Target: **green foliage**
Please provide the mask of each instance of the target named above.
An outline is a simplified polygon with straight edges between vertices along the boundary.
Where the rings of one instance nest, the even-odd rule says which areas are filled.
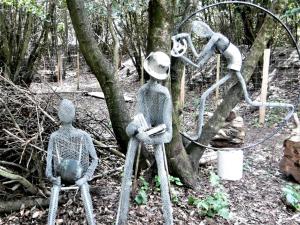
[[[65,31],[65,26],[63,22],[59,22],[57,25],[57,32],[60,33],[64,33]]]
[[[300,13],[300,7],[298,8],[294,8],[286,11],[283,17],[287,17],[294,16]]]
[[[154,179],[155,183],[155,187],[156,191],[160,191],[160,177],[157,175],[155,175]]]
[[[140,178],[141,186],[140,190],[139,191],[134,200],[135,200],[135,201],[138,205],[142,205],[146,204],[148,199],[147,192],[149,189],[149,183],[144,179],[145,178],[141,176]]]
[[[180,179],[180,178],[169,175],[169,180],[171,184],[174,184],[178,186],[183,186],[183,184]],[[157,190],[160,190],[160,178],[157,174],[154,179],[155,183],[155,186]]]
[[[169,179],[170,183],[172,183],[178,186],[183,186],[183,184],[180,179],[180,178],[169,175]]]
[[[174,204],[178,204],[179,202],[178,194],[175,190],[174,188],[170,187],[170,190],[171,200]],[[175,184],[177,186],[183,186],[183,184],[180,179],[180,178],[169,175],[169,180],[171,184]],[[155,189],[156,191],[160,191],[160,178],[157,174],[154,179],[155,183]]]
[[[188,203],[195,206],[199,209],[199,213],[203,216],[213,217],[218,216],[222,217],[225,219],[229,219],[230,215],[228,199],[227,195],[224,190],[223,186],[220,183],[220,179],[215,173],[211,172],[210,177],[210,184],[215,188],[214,192],[210,195],[203,199],[199,199],[195,197],[191,196],[188,199]]]
[[[291,207],[292,207],[292,209],[296,211],[300,211],[300,185],[295,185],[287,184],[286,186],[282,188],[283,194],[283,196],[287,205]]]
[[[46,16],[44,12],[44,6],[40,3],[39,3],[35,0],[17,0],[19,1],[11,0],[1,0],[0,5],[2,2],[2,4],[13,7],[16,9],[20,9],[19,8],[23,9],[27,12],[37,16],[38,17],[45,20]]]
[[[176,204],[180,203],[179,202],[178,192],[175,191],[175,189],[171,188],[170,193],[171,191],[170,196],[171,194],[171,199],[172,203]]]
[[[127,13],[135,13],[139,15],[143,12],[147,10],[148,5],[148,1],[138,0],[113,0],[110,2],[112,15],[115,18],[123,19],[121,18]],[[85,2],[85,7],[87,11],[91,14],[97,14],[101,16],[108,16],[108,10],[107,12],[108,7],[101,1],[98,1],[94,2]]]

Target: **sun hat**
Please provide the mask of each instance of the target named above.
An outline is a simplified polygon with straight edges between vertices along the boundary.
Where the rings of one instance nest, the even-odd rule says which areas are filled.
[[[164,80],[168,77],[169,73],[170,65],[170,57],[166,54],[164,52],[158,51],[156,52],[151,52],[144,62],[144,68],[147,73],[154,78],[158,80]]]

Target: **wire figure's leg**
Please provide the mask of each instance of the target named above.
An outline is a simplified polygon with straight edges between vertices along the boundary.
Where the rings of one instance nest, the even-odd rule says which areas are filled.
[[[231,78],[231,74],[229,74],[227,75],[214,84],[208,89],[203,93],[200,99],[199,112],[198,125],[198,129],[197,133],[196,138],[192,138],[195,140],[199,139],[201,135],[202,131],[202,128],[204,123],[204,119],[205,103],[206,99],[209,95],[210,94],[218,87],[223,84],[229,79]]]
[[[160,183],[161,195],[163,207],[163,212],[164,220],[166,225],[172,225],[173,223],[172,208],[169,191],[168,179],[164,162],[163,149],[163,147],[161,143],[160,145],[158,145],[154,146],[155,157],[157,165],[159,178],[160,178]]]
[[[83,202],[86,215],[86,217],[88,225],[94,225],[96,224],[95,219],[93,213],[93,206],[91,196],[89,191],[89,187],[88,183],[85,183],[81,185],[80,189],[81,193],[81,197]]]
[[[53,185],[53,186],[51,190],[51,195],[50,199],[49,210],[47,224],[50,225],[55,225],[55,221],[57,213],[58,204],[59,194],[61,187],[60,185]]]
[[[245,101],[249,104],[253,106],[259,107],[261,106],[272,107],[289,108],[290,108],[290,110],[286,116],[284,120],[286,121],[290,119],[294,112],[294,107],[292,104],[284,103],[269,102],[265,103],[254,101],[251,100],[247,91],[246,84],[244,79],[240,72],[237,71],[236,74],[239,81],[242,87],[245,99]]]
[[[128,150],[126,156],[124,171],[122,182],[120,197],[119,205],[117,214],[116,225],[123,225],[127,224],[127,219],[129,207],[129,199],[131,187],[131,178],[133,171],[133,167],[135,156],[139,143],[139,142],[136,138],[132,137],[129,142],[128,146]]]

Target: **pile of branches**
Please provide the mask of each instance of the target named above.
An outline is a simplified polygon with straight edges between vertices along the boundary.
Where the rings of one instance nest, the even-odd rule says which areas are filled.
[[[39,98],[28,90],[14,84],[6,78],[0,76],[0,164],[0,198],[5,199],[11,199],[23,193],[37,194],[43,192],[45,177],[44,172],[46,153],[49,136],[58,126],[58,121],[55,115],[56,110],[53,106],[54,97],[50,95],[43,99]]]
[[[57,105],[60,100],[59,95],[56,93],[40,96],[32,93],[27,89],[16,85],[4,77],[0,75],[0,199],[7,200],[19,198],[25,195],[44,195],[48,193],[45,183],[45,164],[47,153],[48,140],[51,133],[58,129],[59,125],[57,114]],[[81,120],[80,122],[76,121],[75,126],[88,132],[96,139],[102,135],[85,120]],[[102,121],[102,125],[108,130],[108,121]],[[87,115],[86,118],[90,120],[92,116]],[[101,148],[106,146],[102,144]]]

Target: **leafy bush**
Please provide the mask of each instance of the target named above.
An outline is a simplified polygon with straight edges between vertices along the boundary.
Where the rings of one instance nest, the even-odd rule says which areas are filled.
[[[300,211],[300,185],[295,185],[287,184],[286,186],[282,188],[284,199],[286,204],[294,210],[296,211]]]
[[[204,199],[199,199],[192,196],[191,195],[188,199],[188,203],[194,205],[199,209],[199,213],[203,216],[213,217],[215,216],[219,216],[224,218],[225,219],[229,219],[230,215],[228,198],[226,193],[225,192],[223,187],[220,183],[220,179],[215,173],[211,172],[210,177],[210,183],[214,188],[214,192],[210,195],[208,196]]]
[[[169,175],[169,180],[171,184],[174,184],[178,186],[183,186],[183,184],[180,179],[180,178]],[[155,179],[155,186],[157,190],[160,190],[160,177],[157,175],[156,174],[154,181]]]
[[[175,204],[179,203],[178,193],[176,192],[174,188],[170,187],[170,193],[172,202]],[[169,175],[169,178],[170,184],[174,184],[178,186],[183,186],[183,184],[180,179],[180,178]],[[160,177],[157,175],[156,175],[154,180],[155,182],[155,189],[156,191],[160,191]]]
[[[135,202],[139,205],[144,205],[146,204],[148,199],[147,192],[149,189],[149,183],[144,179],[145,178],[141,176],[140,178],[141,186],[140,190],[139,191],[134,200],[135,200]]]

